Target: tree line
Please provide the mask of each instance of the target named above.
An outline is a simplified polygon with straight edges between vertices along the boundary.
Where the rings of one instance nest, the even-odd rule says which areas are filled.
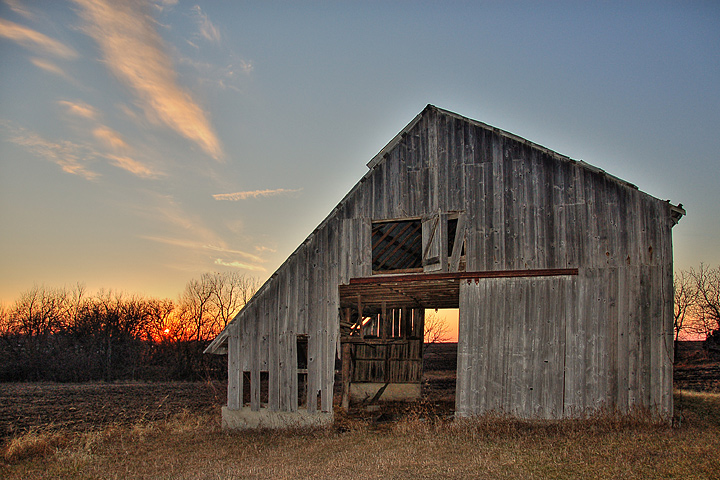
[[[149,298],[106,289],[90,295],[82,284],[69,288],[51,288],[36,286],[25,292],[9,307],[0,307],[0,381],[54,381],[65,382],[130,380],[191,380],[225,377],[225,358],[201,353],[209,343],[250,299],[260,285],[257,279],[235,273],[208,273],[188,282],[177,300]],[[676,349],[679,341],[687,337],[702,339],[709,354],[720,356],[720,266],[711,268],[701,264],[699,269],[681,270],[674,275],[674,337]]]
[[[106,289],[90,295],[81,284],[68,288],[51,288],[36,286],[21,294],[13,305],[0,311],[0,381],[54,381],[65,382],[131,380],[193,380],[205,378],[222,378],[225,372],[224,358],[201,354],[206,347],[253,295],[259,285],[255,278],[233,273],[209,273],[189,281],[177,300],[149,298]]]
[[[685,337],[704,339],[704,348],[710,355],[720,357],[720,266],[713,268],[701,264],[698,270],[692,268],[688,270],[681,270],[675,273],[674,280],[674,311],[675,351],[676,355],[679,340]]]

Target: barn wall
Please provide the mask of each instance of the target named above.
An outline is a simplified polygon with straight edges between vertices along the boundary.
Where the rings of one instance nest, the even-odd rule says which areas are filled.
[[[566,324],[572,322],[577,313],[577,276],[565,277],[464,280],[460,289],[460,325],[458,351],[458,373],[456,391],[456,412],[458,416],[469,416],[492,411],[505,412],[524,417],[560,418],[563,413],[564,383],[566,340]]]
[[[469,416],[494,411],[509,413],[526,418],[558,418],[583,414],[604,407],[615,408],[624,413],[637,406],[656,407],[661,414],[672,413],[672,343],[661,320],[668,313],[661,297],[651,295],[647,292],[653,285],[662,283],[663,267],[643,267],[628,268],[582,269],[578,276],[544,278],[486,279],[461,284],[456,409],[459,416]]]
[[[229,338],[241,344],[232,361],[258,379],[261,371],[269,372],[268,405],[270,410],[296,411],[298,386],[296,340],[298,335],[308,336],[308,410],[331,411],[335,360],[339,345],[338,316],[338,284],[371,275],[370,241],[372,220],[426,217],[435,213],[466,212],[466,271],[579,267],[582,272],[571,288],[565,280],[485,280],[462,288],[461,317],[465,319],[468,351],[463,361],[470,372],[459,407],[470,414],[492,407],[549,417],[606,402],[622,407],[639,404],[671,409],[671,360],[666,353],[672,337],[671,310],[672,260],[670,206],[604,173],[487,126],[430,108],[411,127],[266,283],[235,321],[242,326]],[[507,364],[511,376],[508,385],[499,387],[472,368],[493,352],[500,353],[519,348],[527,361],[544,371],[549,365],[535,365],[544,353],[531,350],[539,344],[525,329],[549,317],[562,318],[563,324],[541,325],[548,345],[558,344],[561,333],[566,334],[563,405],[556,404],[557,384],[540,376],[528,379],[515,364]],[[500,326],[483,322],[502,321],[520,317],[520,323],[508,324],[502,332],[523,340],[518,345],[486,343],[506,340],[484,338],[485,330],[495,332]],[[561,295],[566,309],[538,310],[534,302],[544,288]],[[492,289],[501,296],[526,295],[524,311],[516,311],[488,299],[485,290]],[[261,406],[257,382],[252,382],[252,409]],[[487,393],[505,387],[498,400]],[[520,392],[529,381],[535,393]],[[486,318],[492,308],[498,316]]]

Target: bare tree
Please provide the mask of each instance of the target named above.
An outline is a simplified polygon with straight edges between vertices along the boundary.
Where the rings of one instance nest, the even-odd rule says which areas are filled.
[[[10,307],[0,306],[0,380],[39,380],[74,381],[145,377],[195,378],[217,367],[202,354],[205,344],[229,322],[253,295],[258,285],[256,279],[233,273],[211,273],[189,282],[177,302],[147,298],[111,290],[102,290],[89,296],[82,284],[69,288],[52,289],[37,285],[23,293]]]
[[[699,270],[693,274],[695,280],[698,298],[699,314],[701,318],[703,326],[707,334],[716,330],[720,329],[720,266],[713,269],[701,264]]]
[[[219,333],[249,300],[257,289],[258,283],[256,279],[233,273],[216,273],[205,273],[198,279],[194,279],[188,282],[179,302],[178,325],[177,329],[183,332],[183,339],[192,340],[204,341]]]
[[[217,332],[216,319],[212,301],[214,294],[214,287],[206,273],[198,280],[194,279],[188,282],[185,289],[180,297],[179,304],[179,309],[177,320],[179,324],[178,328],[184,340],[195,340],[197,341],[209,339],[213,334]]]
[[[694,320],[698,305],[698,294],[695,281],[690,272],[684,271],[679,271],[674,276],[674,344],[675,359],[677,357],[679,342],[681,334],[692,329]]]
[[[225,273],[219,273],[207,274],[208,280],[212,287],[214,305],[216,310],[216,317],[218,326],[221,330],[230,322],[243,306],[247,303],[257,290],[258,286],[258,281],[254,278],[239,274],[235,272],[227,272]]]
[[[10,320],[9,309],[5,305],[0,303],[0,338],[5,338],[10,332]]]
[[[165,342],[169,340],[175,340],[179,339],[175,317],[176,313],[176,305],[172,300],[166,299],[148,299],[146,307],[149,313],[151,320],[147,327],[146,339],[159,343]]]
[[[698,305],[696,318],[697,332],[705,335],[706,339],[704,345],[707,350],[715,354],[720,353],[720,266],[713,269],[701,264],[699,270],[695,272],[691,270],[695,283],[695,287],[697,291],[697,301]]]
[[[10,329],[16,334],[34,337],[45,336],[59,331],[67,325],[69,306],[69,296],[66,289],[51,289],[35,285],[32,289],[22,293],[20,297],[15,303],[10,312]]]
[[[52,375],[56,368],[56,356],[63,351],[61,336],[66,333],[71,322],[74,292],[64,288],[53,289],[35,285],[30,290],[23,292],[8,311],[4,322],[5,354],[13,366],[18,378],[40,380]]]
[[[449,339],[449,329],[447,323],[435,313],[429,313],[431,314],[426,314],[424,322],[424,349],[427,350],[428,346],[437,343],[447,342]]]

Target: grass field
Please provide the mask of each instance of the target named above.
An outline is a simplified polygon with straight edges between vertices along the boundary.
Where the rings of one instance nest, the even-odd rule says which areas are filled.
[[[2,402],[23,394],[22,401],[35,405],[35,410],[17,410],[27,417],[23,427],[5,433],[0,450],[0,479],[66,478],[99,479],[351,478],[356,479],[393,478],[523,478],[605,479],[610,478],[687,478],[720,479],[720,392],[676,390],[673,426],[640,415],[628,416],[599,415],[585,420],[545,421],[522,421],[504,417],[483,417],[468,421],[451,420],[443,409],[437,410],[445,391],[428,389],[437,400],[415,404],[399,416],[392,410],[367,415],[336,412],[336,422],[329,428],[274,431],[224,431],[219,426],[219,409],[224,392],[216,385],[118,385],[57,386],[29,385],[2,386],[6,394]],[[57,420],[50,422],[40,415],[49,408],[39,404],[42,397],[54,404]],[[95,398],[93,406],[107,412],[103,415],[82,413],[83,398]],[[428,376],[434,383],[446,367],[441,365]],[[695,363],[706,369],[707,362],[685,362],[686,376]],[[8,419],[19,413],[0,404]],[[427,362],[445,362],[446,355]],[[64,407],[57,402],[64,399],[71,402]]]
[[[109,425],[97,431],[35,430],[11,439],[3,448],[0,476],[7,479],[60,478],[122,479],[159,478],[259,478],[564,478],[720,478],[716,454],[720,449],[720,394],[678,392],[676,400],[681,407],[682,423],[676,427],[648,422],[641,418],[600,417],[586,420],[554,422],[529,422],[492,417],[462,422],[423,417],[422,412],[387,424],[339,417],[333,427],[325,429],[275,431],[231,432],[220,430],[216,414],[180,414],[165,420],[140,421],[126,425]]]

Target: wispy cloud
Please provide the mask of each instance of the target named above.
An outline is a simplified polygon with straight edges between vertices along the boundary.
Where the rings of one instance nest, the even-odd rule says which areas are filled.
[[[158,178],[161,174],[138,161],[126,156],[109,155],[104,155],[112,165],[125,170],[136,176],[143,178]]]
[[[216,194],[212,195],[214,199],[221,201],[238,201],[251,198],[266,197],[293,194],[301,191],[303,189],[277,189],[271,190],[263,190],[247,191],[224,194]]]
[[[189,213],[173,195],[162,195],[155,192],[148,192],[151,196],[147,201],[143,202],[142,209],[137,212],[152,220],[166,223],[179,233],[169,237],[142,237],[149,240],[200,251],[211,252],[214,258],[218,254],[236,257],[243,261],[261,265],[265,260],[258,255],[241,250],[230,248],[221,236],[212,229],[207,227],[205,218],[200,215]]]
[[[22,147],[32,154],[57,165],[66,173],[80,176],[88,180],[95,180],[102,175],[91,167],[104,162],[124,170],[140,178],[148,179],[160,177],[163,173],[149,166],[126,155],[118,155],[102,151],[90,143],[79,143],[68,141],[51,141],[36,133],[6,122],[0,124],[10,132],[9,141]],[[119,134],[102,125],[93,132],[96,137],[101,138],[109,147],[118,147],[120,142],[125,145]],[[84,112],[81,117],[90,110],[80,110]],[[116,151],[120,148],[112,148]]]
[[[166,8],[170,7],[174,7],[178,2],[178,0],[161,0],[153,2],[154,7],[159,11],[162,11]]]
[[[231,54],[229,63],[222,65],[216,65],[203,61],[199,61],[186,57],[180,58],[178,62],[196,69],[200,77],[200,82],[205,85],[210,85],[219,87],[224,90],[229,89],[240,91],[239,85],[243,77],[249,76],[252,72],[254,68],[251,62],[238,58]],[[188,39],[187,43],[196,48],[200,48]]]
[[[67,80],[70,80],[70,77],[60,67],[53,63],[47,60],[35,57],[30,59],[31,63],[37,67],[47,72],[52,73],[61,77]]]
[[[97,119],[98,114],[95,108],[83,102],[59,101],[58,100],[58,104],[66,108],[67,113],[78,116],[88,119],[93,120]]]
[[[104,125],[100,125],[92,131],[94,137],[104,143],[108,147],[115,151],[121,150],[130,148],[119,133]]]
[[[254,261],[260,263],[265,262],[262,258],[256,255],[246,252],[238,250],[225,248],[209,245],[204,245],[204,248],[217,252],[231,254],[240,256],[248,260]]]
[[[217,265],[248,270],[251,271],[264,271],[267,269],[255,265],[251,265],[236,261],[230,261],[232,262],[225,261],[221,259],[216,259],[214,263]]]
[[[32,29],[4,19],[0,18],[0,36],[13,41],[26,48],[67,59],[71,59],[77,57],[76,51],[60,42]]]
[[[16,0],[5,0],[5,2],[11,10],[20,15],[26,18],[31,19],[35,16],[22,4]]]
[[[156,178],[163,175],[161,172],[132,157],[135,153],[119,133],[111,128],[99,122],[100,113],[92,106],[84,102],[63,100],[56,102],[65,109],[68,115],[79,117],[90,122],[92,135],[99,143],[97,147],[87,146],[88,154],[94,157],[104,159],[111,165],[122,169],[140,178],[147,179]]]
[[[106,65],[118,78],[132,88],[147,117],[163,123],[181,135],[197,144],[209,155],[218,160],[223,159],[222,147],[205,113],[187,91],[183,90],[176,82],[177,75],[152,19],[147,12],[146,6],[136,1],[114,2],[103,0],[74,0],[83,8],[82,15],[88,24],[86,31],[100,45]]]
[[[207,15],[203,12],[199,5],[195,5],[192,10],[198,22],[199,33],[207,40],[219,44],[221,39],[220,31],[209,19]]]
[[[172,246],[196,250],[220,253],[224,254],[237,256],[244,259],[244,261],[226,261],[218,259],[214,262],[224,261],[223,265],[243,268],[254,271],[266,271],[266,268],[261,265],[257,265],[265,262],[262,258],[246,252],[203,243],[191,240],[153,236],[142,236],[141,238],[151,241],[160,243]]]
[[[100,176],[100,174],[91,170],[88,166],[96,160],[96,156],[88,146],[68,141],[54,142],[48,140],[35,133],[19,128],[15,128],[9,139],[12,142],[23,147],[30,152],[55,164],[61,167],[62,170],[67,173],[80,176],[88,180],[94,180]]]

